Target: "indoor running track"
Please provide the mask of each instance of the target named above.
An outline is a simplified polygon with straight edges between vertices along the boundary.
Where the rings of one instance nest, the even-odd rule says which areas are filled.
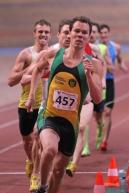
[[[127,163],[129,158],[129,74],[124,74],[117,72],[116,91],[116,97],[117,99],[115,107],[113,111],[113,124],[108,146],[108,152],[104,153],[95,150],[95,127],[94,120],[92,121],[90,133],[90,142],[91,156],[80,159],[80,163],[77,171],[73,179],[65,175],[61,188],[60,193],[93,193],[93,187],[95,182],[95,178],[96,172],[101,171],[104,173],[104,180],[106,177],[106,173],[108,169],[108,165],[112,155],[116,155],[118,170],[127,167]],[[19,133],[18,126],[17,105],[18,104],[14,103],[7,106],[3,106],[0,110],[0,193],[29,193],[29,183],[27,178],[25,175],[24,170],[25,156],[22,145],[21,140]]]

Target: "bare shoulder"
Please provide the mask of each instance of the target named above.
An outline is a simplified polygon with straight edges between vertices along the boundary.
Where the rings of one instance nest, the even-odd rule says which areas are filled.
[[[42,59],[40,60],[44,60],[44,59],[48,61],[53,59],[55,56],[57,52],[57,48],[55,48],[51,47],[47,49],[40,52],[39,56],[39,60]]]
[[[32,57],[29,47],[27,48],[26,48],[20,51],[16,58],[16,61],[26,61],[28,64],[31,60],[31,56]]]

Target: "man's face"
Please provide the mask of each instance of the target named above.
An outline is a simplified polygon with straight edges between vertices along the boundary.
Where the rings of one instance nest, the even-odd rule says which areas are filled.
[[[110,34],[107,28],[104,28],[100,30],[100,36],[101,42],[106,44],[109,40],[109,34]]]
[[[69,47],[70,43],[70,34],[69,25],[64,25],[61,29],[60,33],[58,33],[58,36],[57,34],[59,41],[60,47],[67,48]]]
[[[91,33],[90,37],[90,41],[91,43],[95,43],[99,36],[98,28],[94,25],[93,24]]]
[[[45,25],[43,25],[43,26],[38,24],[35,28],[34,34],[35,42],[43,46],[44,46],[48,45],[48,43],[51,37],[51,30],[49,26]]]
[[[71,40],[71,44],[75,47],[81,49],[79,48],[84,48],[85,46],[89,41],[90,33],[90,29],[89,24],[78,21],[77,20],[74,24],[70,34]]]

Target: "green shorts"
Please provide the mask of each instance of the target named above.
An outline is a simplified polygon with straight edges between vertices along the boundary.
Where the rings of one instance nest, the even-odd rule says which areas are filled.
[[[41,105],[38,112],[37,123],[37,127],[39,131],[39,133],[44,124],[43,114],[44,110],[44,106],[42,105]]]

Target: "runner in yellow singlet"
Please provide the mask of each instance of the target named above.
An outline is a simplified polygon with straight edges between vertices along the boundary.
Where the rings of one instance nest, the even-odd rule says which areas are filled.
[[[38,110],[41,103],[42,97],[42,85],[40,81],[39,86],[38,85],[35,95],[36,102],[33,107],[33,112],[27,112],[25,105],[27,99],[29,94],[30,88],[30,83],[29,83],[31,76],[29,75],[30,73],[31,75],[36,63],[36,61],[40,51],[45,49],[48,48],[48,43],[50,39],[51,26],[50,23],[43,19],[38,21],[34,24],[34,29],[33,33],[34,39],[34,45],[30,47],[28,47],[22,50],[18,55],[14,66],[11,72],[8,80],[8,84],[9,86],[13,86],[19,83],[23,84],[22,85],[22,90],[18,106],[19,124],[20,131],[23,141],[24,149],[26,153],[27,157],[26,164],[26,173],[29,178],[31,175],[33,166],[32,161],[32,149],[34,136],[33,134],[33,130],[36,120],[37,120]],[[29,70],[29,74],[26,75],[24,80],[24,78],[23,77]],[[24,81],[25,80],[26,80],[26,85]]]

